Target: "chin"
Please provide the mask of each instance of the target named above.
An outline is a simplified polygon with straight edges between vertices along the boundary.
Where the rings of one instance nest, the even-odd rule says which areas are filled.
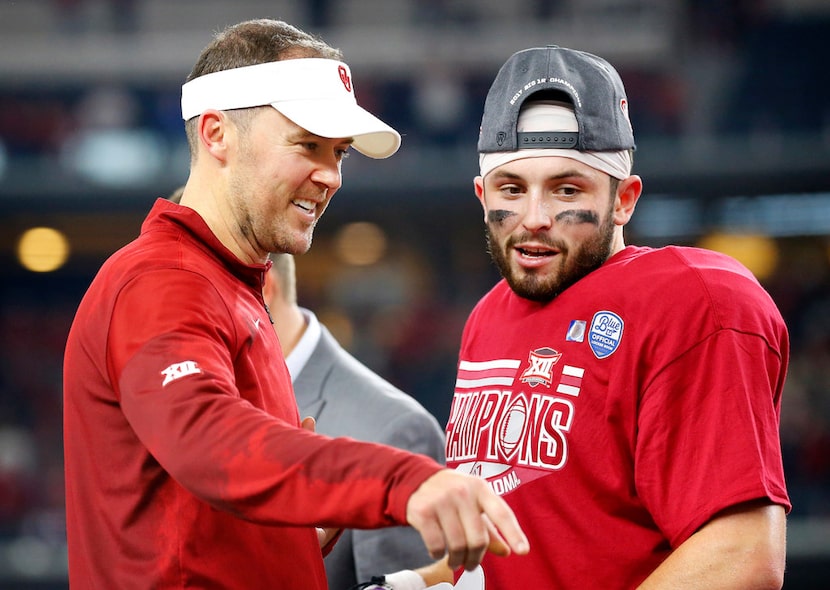
[[[275,252],[296,255],[304,254],[310,249],[312,242],[311,236],[306,236],[304,237],[291,239],[287,239],[279,241],[275,244]]]

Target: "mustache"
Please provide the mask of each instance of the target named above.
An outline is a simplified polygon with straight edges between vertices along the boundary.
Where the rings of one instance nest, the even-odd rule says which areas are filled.
[[[563,242],[554,238],[543,232],[536,233],[532,232],[523,232],[522,234],[510,236],[504,245],[505,249],[511,248],[518,243],[527,242],[531,241],[546,247],[564,252],[568,251],[568,246]],[[487,240],[487,249],[488,253],[492,254],[491,248],[493,236],[489,225],[485,227],[485,236]]]
[[[567,245],[562,241],[555,239],[544,233],[524,232],[522,234],[509,237],[505,245],[506,248],[510,248],[514,246],[518,243],[529,242],[533,242],[536,244],[564,252],[568,250]]]

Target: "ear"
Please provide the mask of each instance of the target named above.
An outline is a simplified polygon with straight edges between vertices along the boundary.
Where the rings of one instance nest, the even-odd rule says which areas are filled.
[[[203,148],[215,158],[224,163],[227,158],[227,134],[229,127],[226,115],[220,111],[216,110],[207,110],[200,115],[197,124],[197,128],[199,141]]]
[[[475,194],[482,206],[484,213],[484,218],[485,224],[487,221],[487,208],[484,197],[483,176],[476,176],[474,179],[474,186]]]
[[[629,222],[634,211],[638,200],[642,192],[643,187],[641,178],[636,175],[632,175],[619,182],[615,199],[614,220],[616,225],[623,226]]]

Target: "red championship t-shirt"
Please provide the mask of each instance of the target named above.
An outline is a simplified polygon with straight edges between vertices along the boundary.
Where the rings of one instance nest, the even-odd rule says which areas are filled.
[[[455,392],[447,427],[447,462],[452,468],[484,477],[515,511],[532,544],[530,555],[485,559],[483,566],[487,588],[627,589],[636,587],[678,546],[717,512],[736,503],[763,498],[790,508],[785,487],[779,439],[780,398],[788,360],[788,333],[776,306],[748,270],[730,258],[710,251],[675,247],[659,249],[628,247],[549,303],[537,303],[516,296],[503,280],[477,304],[464,330]]]

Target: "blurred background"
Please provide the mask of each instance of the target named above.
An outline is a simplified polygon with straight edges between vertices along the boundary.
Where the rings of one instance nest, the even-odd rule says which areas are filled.
[[[301,304],[314,309],[345,346],[368,365],[418,399],[443,423],[449,411],[460,331],[469,309],[498,278],[485,252],[482,214],[471,185],[477,170],[476,140],[484,96],[499,66],[515,50],[552,43],[597,53],[615,64],[625,81],[638,148],[634,170],[644,178],[645,191],[628,232],[627,242],[648,245],[693,244],[730,253],[749,266],[776,300],[792,332],[792,364],[781,412],[785,465],[792,500],[785,588],[830,588],[830,73],[830,1],[821,0],[296,0],[0,0],[0,588],[65,588],[61,392],[62,353],[68,328],[83,292],[105,258],[134,237],[155,198],[166,196],[187,179],[188,156],[179,109],[180,85],[216,29],[250,18],[282,18],[344,50],[360,102],[403,133],[403,149],[390,160],[372,161],[356,153],[344,163],[344,185],[318,227],[311,252],[297,259]]]

